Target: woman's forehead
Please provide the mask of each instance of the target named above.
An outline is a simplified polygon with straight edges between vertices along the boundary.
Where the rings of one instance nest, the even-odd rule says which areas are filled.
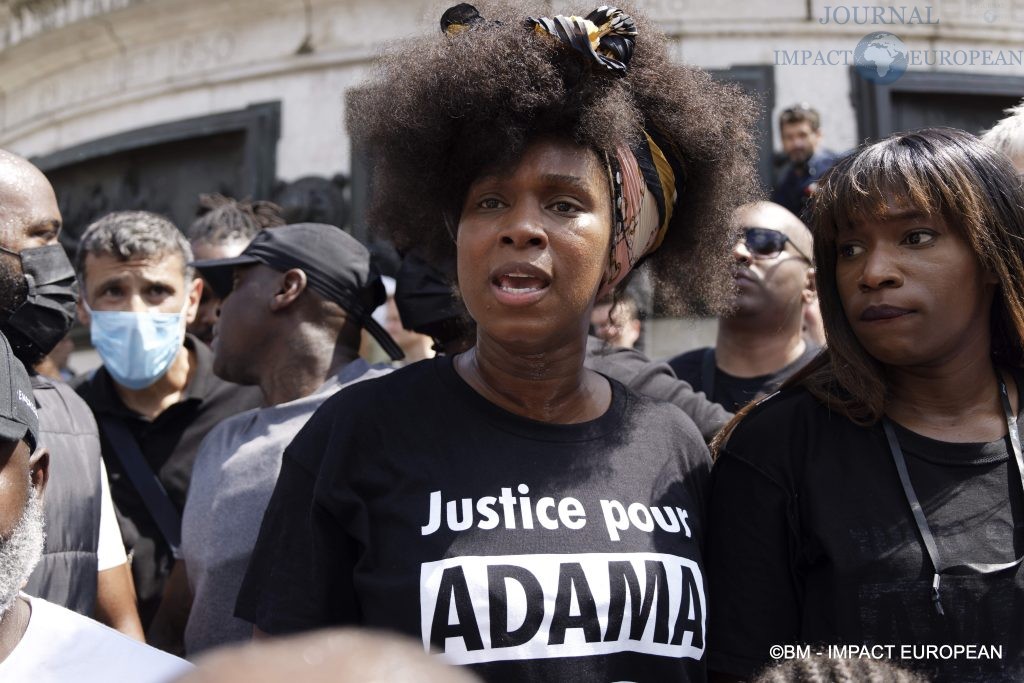
[[[839,232],[858,228],[868,223],[905,221],[910,220],[925,220],[943,217],[940,208],[923,201],[916,201],[912,193],[905,190],[888,189],[884,191],[850,197],[839,206],[837,225]]]
[[[483,170],[477,180],[488,179],[505,179],[517,176],[525,176],[570,182],[574,181],[588,183],[597,179],[603,179],[607,172],[595,151],[589,147],[569,141],[550,138],[543,138],[529,143],[518,157],[506,160]]]

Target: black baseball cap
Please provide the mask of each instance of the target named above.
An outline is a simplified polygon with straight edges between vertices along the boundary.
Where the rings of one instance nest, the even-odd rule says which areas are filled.
[[[0,411],[0,439],[7,441],[16,441],[25,440],[31,449],[35,450],[38,444],[38,418],[33,393],[27,371],[21,362],[15,355],[6,337],[0,333]]]
[[[301,223],[266,229],[259,232],[239,256],[231,258],[200,260],[191,263],[204,277],[219,297],[224,298],[231,292],[235,266],[262,264],[281,272],[296,268],[304,271],[310,289],[326,299],[339,305],[372,335],[393,360],[405,358],[402,350],[386,331],[371,317],[372,310],[386,301],[387,295],[377,268],[371,264],[370,253],[359,241],[336,226],[314,223]]]

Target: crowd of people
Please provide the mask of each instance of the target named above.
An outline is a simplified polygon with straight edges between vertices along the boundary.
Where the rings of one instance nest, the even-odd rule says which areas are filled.
[[[274,204],[204,194],[191,227],[142,210],[110,212],[84,229],[72,260],[58,241],[63,224],[53,189],[42,172],[14,153],[0,152],[0,681],[596,680],[601,681],[864,680],[1009,681],[1024,678],[1024,469],[1018,422],[1024,365],[1024,110],[1018,108],[983,138],[948,127],[901,133],[837,156],[823,148],[819,114],[806,104],[784,109],[778,124],[788,162],[769,203],[755,178],[754,105],[741,91],[671,59],[664,37],[641,18],[604,5],[584,17],[533,15],[513,4],[487,12],[462,3],[443,13],[440,33],[405,42],[384,57],[354,103],[347,125],[374,162],[368,221],[403,257],[387,276],[369,249],[335,225],[285,222]],[[720,315],[715,344],[657,362],[641,353],[647,302],[636,291],[640,273],[665,311]],[[102,366],[65,383],[54,355],[77,319],[87,329]],[[390,362],[365,359],[370,338]]]

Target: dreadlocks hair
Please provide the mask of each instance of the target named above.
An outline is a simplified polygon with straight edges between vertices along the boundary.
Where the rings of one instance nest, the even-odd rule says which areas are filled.
[[[188,231],[188,237],[191,242],[218,245],[239,241],[248,242],[262,229],[284,225],[280,207],[272,202],[266,201],[237,200],[220,194],[201,194],[196,214],[197,218],[191,225]]]
[[[369,83],[351,97],[348,124],[353,139],[367,151],[373,168],[368,223],[403,251],[418,246],[436,260],[454,257],[454,238],[467,189],[483,172],[513,167],[531,142],[540,138],[566,139],[595,151],[600,158],[618,145],[641,141],[644,130],[658,132],[681,162],[684,175],[669,228],[660,249],[645,260],[665,308],[671,312],[724,311],[733,295],[729,266],[734,234],[728,222],[734,208],[754,197],[756,184],[753,162],[757,156],[752,134],[757,107],[737,86],[715,83],[706,72],[671,61],[664,36],[629,8],[638,32],[629,68],[622,77],[591,69],[576,52],[524,26],[528,16],[542,17],[549,7],[508,1],[481,7],[477,20],[457,32],[435,34],[405,42],[383,57]]]
[[[857,339],[845,315],[836,280],[838,234],[856,222],[884,216],[891,197],[926,215],[940,217],[965,240],[983,268],[995,274],[999,284],[994,295],[990,324],[991,354],[995,364],[1012,368],[1024,368],[1024,188],[1009,159],[969,133],[951,128],[935,128],[893,135],[873,144],[866,144],[834,166],[822,178],[812,201],[811,216],[818,292],[828,347],[800,371],[788,379],[781,388],[802,386],[823,404],[859,425],[871,426],[883,417],[888,397],[883,365],[868,353]],[[735,427],[751,409],[748,405],[716,437],[711,448],[716,455]]]

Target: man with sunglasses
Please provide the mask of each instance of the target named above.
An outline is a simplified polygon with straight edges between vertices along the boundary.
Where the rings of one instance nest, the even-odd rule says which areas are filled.
[[[806,341],[802,332],[804,307],[815,299],[811,233],[790,210],[770,202],[759,202],[742,206],[734,215],[742,230],[742,236],[733,249],[736,296],[734,311],[720,319],[715,346],[687,352],[668,361],[676,375],[733,413],[750,401],[773,391],[787,378],[806,364],[820,349]]]
[[[803,219],[803,212],[821,177],[838,160],[838,155],[823,146],[819,112],[807,104],[797,104],[782,111],[779,118],[780,135],[784,154],[788,157],[788,161],[773,192],[772,200]]]

